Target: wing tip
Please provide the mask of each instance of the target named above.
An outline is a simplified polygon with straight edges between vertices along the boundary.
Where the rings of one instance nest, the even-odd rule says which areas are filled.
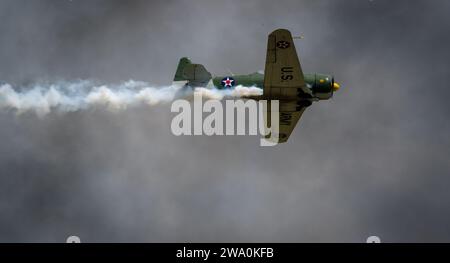
[[[271,35],[278,34],[284,34],[286,33],[290,35],[291,33],[288,29],[280,28],[275,30],[271,33]]]

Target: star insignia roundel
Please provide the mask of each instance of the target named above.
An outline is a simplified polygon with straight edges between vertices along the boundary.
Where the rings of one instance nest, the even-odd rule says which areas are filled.
[[[221,83],[223,87],[228,88],[234,87],[236,82],[235,81],[232,77],[225,77],[221,82]]]
[[[286,41],[278,41],[276,45],[277,45],[277,47],[281,49],[285,49],[290,47],[290,42]]]

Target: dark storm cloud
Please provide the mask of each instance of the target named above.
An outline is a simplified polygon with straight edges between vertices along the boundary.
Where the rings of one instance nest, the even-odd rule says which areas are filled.
[[[450,25],[448,1],[235,1],[40,1],[0,1],[0,77],[7,82],[25,83],[37,80],[91,78],[107,81],[120,81],[132,78],[162,84],[170,82],[178,58],[187,55],[213,72],[251,72],[264,68],[267,33],[276,28],[285,27],[306,38],[296,43],[306,72],[332,72],[344,87],[332,100],[315,104],[307,111],[288,144],[268,149],[259,147],[257,137],[175,137],[170,134],[170,116],[168,107],[141,108],[119,113],[91,111],[61,115],[52,114],[42,119],[29,115],[0,114],[0,213],[0,241],[61,241],[70,235],[79,235],[82,239],[93,241],[362,241],[369,235],[379,235],[385,241],[450,241],[448,191],[450,166],[447,161],[450,147],[448,113],[449,37],[447,32]]]

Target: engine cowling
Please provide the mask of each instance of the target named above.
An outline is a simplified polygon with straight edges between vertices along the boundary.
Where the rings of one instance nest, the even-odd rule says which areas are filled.
[[[339,84],[335,83],[334,78],[334,77],[330,75],[320,74],[314,74],[314,82],[312,85],[311,89],[313,93],[314,96],[320,100],[326,100],[330,99],[333,95],[334,91],[337,91],[339,88]]]

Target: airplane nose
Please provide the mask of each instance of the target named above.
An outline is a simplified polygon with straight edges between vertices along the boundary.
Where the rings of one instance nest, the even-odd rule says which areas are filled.
[[[340,86],[337,82],[333,82],[333,87],[332,87],[334,92],[338,91],[340,88]]]

